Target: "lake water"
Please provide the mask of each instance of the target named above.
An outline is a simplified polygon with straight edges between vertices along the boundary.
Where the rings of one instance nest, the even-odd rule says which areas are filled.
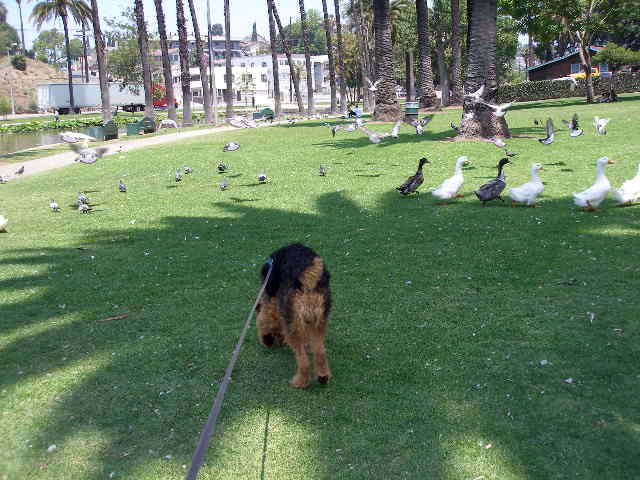
[[[63,142],[58,135],[63,131],[71,131],[69,130],[43,130],[43,131],[27,133],[6,133],[0,134],[0,155],[8,154],[35,147],[54,144]],[[73,131],[89,135],[89,128],[83,128],[81,129],[74,129]],[[118,134],[122,135],[125,130],[121,130]]]

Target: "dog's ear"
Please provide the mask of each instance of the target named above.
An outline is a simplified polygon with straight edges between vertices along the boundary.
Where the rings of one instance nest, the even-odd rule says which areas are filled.
[[[256,306],[255,310],[258,314],[260,311],[261,307],[261,303],[258,303]]]

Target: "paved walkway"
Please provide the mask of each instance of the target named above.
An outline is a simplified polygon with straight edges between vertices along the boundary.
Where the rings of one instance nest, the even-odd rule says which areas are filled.
[[[236,128],[226,125],[216,128],[204,129],[153,136],[122,142],[115,141],[105,145],[108,149],[106,155],[130,151],[150,146],[173,142],[189,138],[233,130],[237,130]],[[29,160],[22,163],[12,163],[0,166],[0,176],[11,179],[20,178],[14,174],[20,167],[24,165],[24,173],[20,176],[28,176],[73,164],[77,155],[71,151],[61,153],[37,159]],[[280,122],[273,122],[274,126]]]

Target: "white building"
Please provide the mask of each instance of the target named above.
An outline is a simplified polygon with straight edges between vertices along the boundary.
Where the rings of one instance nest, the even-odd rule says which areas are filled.
[[[232,67],[232,74],[231,85],[236,101],[246,101],[251,104],[251,98],[255,97],[256,103],[264,104],[273,98],[273,79],[272,56],[266,55],[235,57],[231,59]],[[327,93],[329,89],[328,55],[320,55],[311,57],[313,76],[312,81],[314,93]],[[294,98],[293,86],[290,80],[290,71],[286,56],[282,53],[278,58],[280,89],[284,101],[291,94]],[[226,69],[224,61],[216,60],[214,70],[216,84],[219,100],[223,101],[223,95],[226,88]],[[191,89],[194,103],[202,103],[202,87],[199,68],[195,67],[190,69],[191,79]],[[307,95],[305,62],[303,54],[293,54],[292,59],[301,76],[300,81],[300,89],[303,96]],[[174,65],[172,69],[175,94],[181,104],[182,95],[180,69],[179,65]]]

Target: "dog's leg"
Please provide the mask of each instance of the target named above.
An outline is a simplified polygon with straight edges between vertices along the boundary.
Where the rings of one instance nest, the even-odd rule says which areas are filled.
[[[310,371],[311,366],[305,347],[304,341],[299,337],[295,335],[287,337],[287,342],[294,352],[296,359],[297,367],[297,371],[290,381],[291,385],[297,388],[303,388],[307,387],[309,383]]]
[[[324,342],[324,331],[314,330],[311,335],[310,344],[312,350],[314,354],[315,367],[315,371],[317,379],[320,384],[326,384],[331,376],[331,373],[326,356],[326,352]]]

